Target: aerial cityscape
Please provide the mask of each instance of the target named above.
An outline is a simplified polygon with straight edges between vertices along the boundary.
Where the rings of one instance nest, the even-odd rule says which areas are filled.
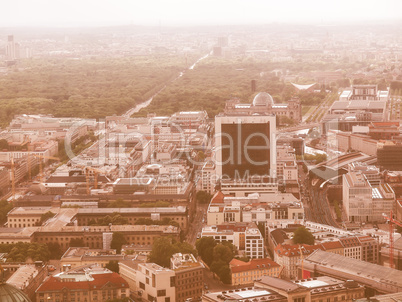
[[[16,1],[6,0],[0,18],[0,302],[281,302],[402,301],[402,14],[402,2],[392,0],[342,1],[325,5],[318,0],[271,2],[260,0],[243,1],[157,0],[141,3],[137,1]]]

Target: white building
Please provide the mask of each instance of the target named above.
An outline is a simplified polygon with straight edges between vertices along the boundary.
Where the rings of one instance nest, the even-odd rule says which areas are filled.
[[[206,161],[204,165],[201,170],[201,179],[200,177],[201,183],[201,190],[202,190],[210,194],[214,194],[215,190],[216,183],[215,164],[211,161]]]
[[[264,258],[264,239],[261,233],[255,223],[241,223],[226,223],[219,225],[207,226],[202,229],[201,237],[212,237],[218,242],[227,241],[231,243],[240,251],[244,251],[245,255],[253,259],[260,258]]]
[[[347,174],[343,175],[343,205],[349,221],[356,222],[368,222],[383,221],[382,213],[388,213],[392,210],[395,200],[395,194],[391,187],[387,184],[381,184],[375,187],[371,185],[366,176],[360,171],[358,172],[350,172]]]

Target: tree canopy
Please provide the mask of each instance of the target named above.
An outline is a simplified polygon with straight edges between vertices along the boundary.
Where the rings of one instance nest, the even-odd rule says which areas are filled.
[[[184,254],[189,253],[197,257],[197,252],[189,243],[185,242],[177,242],[173,240],[169,237],[160,237],[156,238],[152,247],[152,250],[149,256],[148,261],[155,263],[164,267],[170,267],[170,259],[174,253],[182,253]]]
[[[92,118],[102,118],[108,115],[121,114],[140,102],[144,102],[187,67],[196,59],[197,54],[188,54],[188,62],[180,55],[141,56],[118,58],[92,58],[76,60],[61,58],[52,58],[51,60],[35,59],[20,62],[22,70],[11,70],[5,75],[0,75],[0,125],[7,125],[15,114],[52,114],[56,116]]]
[[[8,253],[7,258],[7,262],[26,262],[29,258],[33,261],[42,261],[47,262],[50,258],[50,252],[48,246],[45,244],[35,243],[20,242],[13,244],[0,244],[0,252]]]
[[[196,245],[198,252],[202,259],[210,268],[210,270],[217,274],[223,283],[230,284],[231,278],[229,263],[233,258],[235,254],[236,250],[233,244],[229,242],[225,241],[221,243],[217,243],[213,237],[203,237],[197,240]]]
[[[116,251],[119,255],[121,253],[121,249],[123,245],[127,243],[127,242],[123,234],[124,233],[118,232],[113,232],[111,245],[111,249],[116,249]]]
[[[293,242],[296,244],[305,244],[314,245],[315,239],[314,241],[314,237],[312,234],[306,227],[302,226],[301,225],[294,233]]]
[[[114,213],[111,215],[107,215],[101,218],[94,220],[96,219],[91,219],[88,224],[90,227],[91,225],[98,226],[106,226],[110,224],[117,225],[124,225],[129,224],[128,219],[124,217],[123,217],[118,213]]]
[[[212,195],[205,191],[201,190],[196,193],[196,198],[198,202],[203,204],[208,203],[211,201]]]

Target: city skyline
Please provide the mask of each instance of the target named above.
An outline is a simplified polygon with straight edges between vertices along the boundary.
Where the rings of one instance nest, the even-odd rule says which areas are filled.
[[[196,0],[190,1],[174,0],[168,1],[154,0],[145,2],[120,0],[112,2],[108,0],[79,2],[75,0],[71,1],[54,1],[44,0],[32,2],[27,0],[13,1],[6,0],[0,13],[0,27],[50,27],[109,26],[122,25],[173,26],[216,25],[259,24],[284,23],[289,24],[301,23],[310,24],[337,24],[367,22],[392,22],[401,20],[399,12],[402,8],[402,2],[396,0],[346,1],[327,2],[323,5],[319,0],[271,2],[259,0],[247,1],[230,1],[226,0],[216,1],[209,0],[205,1]]]

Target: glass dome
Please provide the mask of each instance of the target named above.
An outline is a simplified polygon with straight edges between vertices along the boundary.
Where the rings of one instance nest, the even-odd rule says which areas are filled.
[[[274,103],[273,99],[271,95],[265,92],[260,92],[254,97],[253,102],[253,106],[263,106],[267,107],[268,106],[272,106]]]
[[[31,301],[25,293],[9,284],[4,283],[0,283],[0,301],[3,302],[31,302]]]

